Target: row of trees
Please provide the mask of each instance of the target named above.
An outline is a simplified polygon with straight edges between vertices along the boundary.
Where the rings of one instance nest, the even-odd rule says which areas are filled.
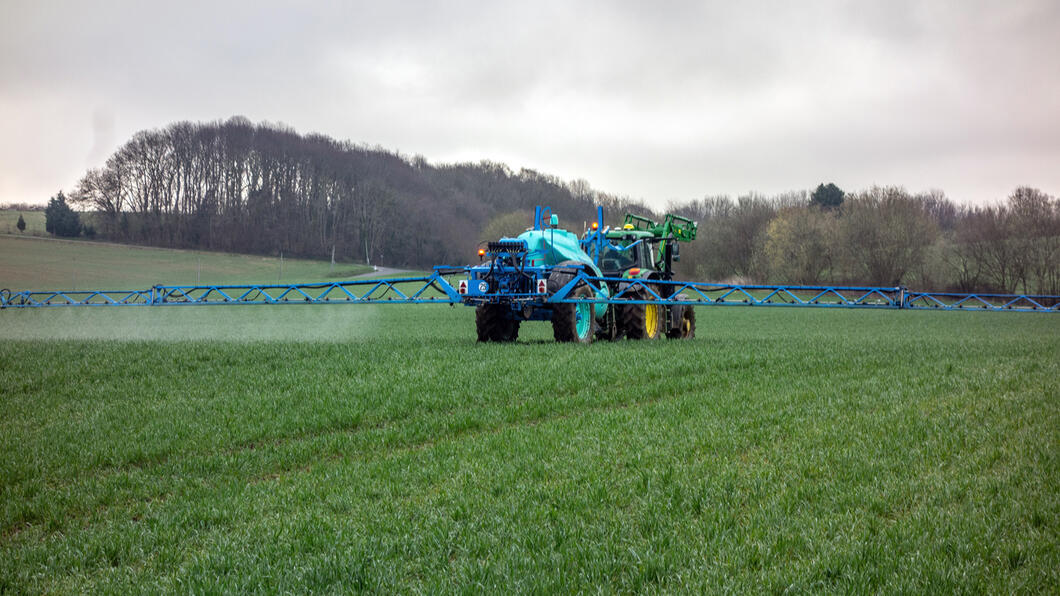
[[[177,123],[161,130],[141,131],[109,158],[103,168],[86,173],[72,199],[98,214],[100,234],[112,240],[167,246],[256,253],[270,253],[367,261],[381,260],[394,265],[421,266],[464,260],[475,249],[479,232],[490,218],[538,203],[552,205],[557,211],[579,217],[591,214],[598,199],[617,209],[623,202],[593,193],[583,181],[569,184],[531,170],[512,171],[504,165],[489,163],[432,166],[421,157],[411,158],[318,135],[300,135],[287,128],[268,124],[255,125],[238,116],[222,123]]]
[[[93,213],[96,231],[109,240],[176,247],[363,261],[418,267],[466,262],[479,242],[524,229],[535,205],[551,205],[573,229],[595,216],[595,205],[603,204],[608,221],[616,221],[625,210],[657,216],[641,204],[595,191],[583,179],[570,183],[530,170],[513,171],[498,163],[432,165],[423,159],[331,139],[320,135],[301,135],[281,126],[251,123],[239,117],[223,122],[201,123],[180,122],[160,130],[141,131],[109,158],[103,168],[87,172],[70,201]],[[1020,188],[1003,204],[979,207],[958,206],[938,191],[914,195],[898,187],[876,187],[849,195],[831,183],[813,190],[772,196],[713,197],[670,205],[670,210],[700,221],[699,239],[684,249],[679,274],[693,279],[826,283],[905,284],[928,288],[1060,293],[1057,264],[1060,259],[1060,204],[1036,189]],[[66,205],[62,195],[52,200]]]
[[[774,197],[744,196],[735,201],[723,196],[670,206],[700,221],[699,239],[684,251],[683,274],[706,279],[742,279],[748,281],[809,284],[840,283],[917,286],[926,289],[1060,294],[1060,201],[1034,188],[1019,187],[1001,204],[985,206],[959,206],[939,191],[914,195],[899,187],[874,187],[826,204],[816,199],[821,188],[812,194],[790,193]]]

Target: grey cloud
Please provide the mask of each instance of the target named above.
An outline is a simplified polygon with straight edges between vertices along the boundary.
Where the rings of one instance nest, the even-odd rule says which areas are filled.
[[[0,145],[0,202],[29,199],[74,184],[87,154],[96,163],[134,131],[180,119],[216,119],[238,114],[426,156],[431,159],[496,159],[573,178],[584,177],[601,189],[660,201],[719,193],[805,188],[830,178],[856,189],[875,183],[901,183],[913,188],[941,187],[960,199],[987,201],[1022,183],[1060,193],[1060,172],[1045,165],[1060,152],[1060,79],[1053,64],[1059,51],[1060,4],[1046,0],[1007,2],[539,2],[379,3],[195,2],[158,5],[139,2],[69,3],[7,2],[0,9],[0,132],[6,138],[39,135],[35,150]],[[111,126],[100,126],[99,114],[111,114]],[[46,148],[70,144],[69,155]]]

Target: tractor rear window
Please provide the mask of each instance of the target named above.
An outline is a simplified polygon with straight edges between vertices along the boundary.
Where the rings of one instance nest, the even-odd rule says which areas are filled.
[[[600,265],[602,270],[606,272],[620,272],[638,265],[638,254],[640,247],[639,245],[627,250],[623,251],[611,246],[605,246],[601,254]]]

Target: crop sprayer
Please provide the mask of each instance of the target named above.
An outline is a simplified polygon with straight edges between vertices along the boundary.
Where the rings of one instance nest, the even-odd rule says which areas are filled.
[[[697,223],[676,215],[666,215],[663,222],[628,213],[620,226],[605,227],[602,208],[581,236],[559,227],[558,216],[547,207],[536,207],[532,226],[516,237],[487,242],[478,252],[478,265],[438,266],[427,276],[291,284],[195,285],[157,285],[147,290],[43,291],[0,291],[0,308],[289,304],[462,304],[476,308],[476,329],[478,341],[514,342],[523,321],[549,321],[556,341],[589,343],[594,339],[694,338],[696,306],[762,306],[1029,312],[1060,312],[1060,296],[1017,294],[952,293],[911,291],[903,287],[765,285],[727,284],[673,280],[672,263],[680,259],[680,244],[696,239]]]

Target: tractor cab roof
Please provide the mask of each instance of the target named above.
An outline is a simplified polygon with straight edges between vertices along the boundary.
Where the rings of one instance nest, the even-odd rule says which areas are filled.
[[[651,231],[632,229],[612,228],[606,232],[605,237],[612,240],[631,239],[639,240],[645,238],[652,238],[655,236]]]

